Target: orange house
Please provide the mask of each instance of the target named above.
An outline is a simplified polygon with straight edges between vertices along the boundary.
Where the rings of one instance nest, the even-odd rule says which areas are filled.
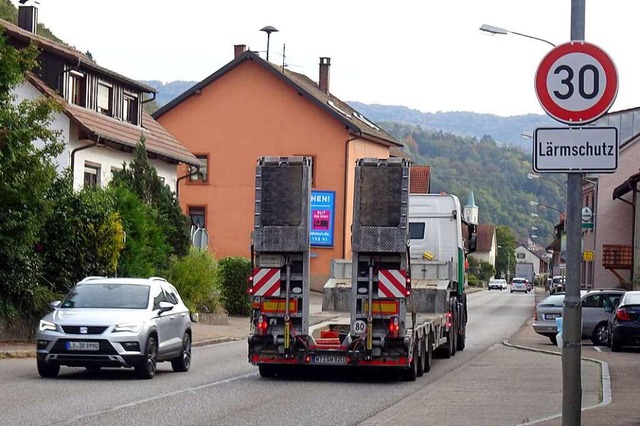
[[[181,180],[178,187],[178,196],[183,210],[197,223],[206,228],[209,234],[209,245],[217,257],[235,256],[250,257],[250,238],[253,226],[255,173],[256,160],[262,156],[280,156],[303,155],[313,158],[312,191],[328,191],[334,197],[332,240],[311,248],[311,287],[320,291],[330,274],[332,259],[350,258],[350,232],[353,210],[353,178],[356,159],[365,157],[388,158],[392,147],[402,147],[400,143],[365,117],[331,94],[329,90],[330,58],[320,58],[319,82],[266,61],[253,52],[245,50],[245,45],[236,45],[235,59],[157,111],[153,117],[202,161],[201,173]],[[188,175],[189,171],[185,165],[179,176]]]

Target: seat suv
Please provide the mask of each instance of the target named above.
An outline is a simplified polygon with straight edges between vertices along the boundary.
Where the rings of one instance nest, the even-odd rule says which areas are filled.
[[[152,277],[147,279],[133,278],[119,278],[87,277],[74,286],[64,300],[51,303],[52,311],[41,319],[36,331],[37,347],[37,368],[41,377],[57,377],[61,366],[84,367],[92,372],[104,367],[133,367],[138,378],[145,379],[154,378],[157,362],[170,361],[174,371],[187,372],[191,364],[191,340],[192,334],[190,313],[174,286],[162,278]]]

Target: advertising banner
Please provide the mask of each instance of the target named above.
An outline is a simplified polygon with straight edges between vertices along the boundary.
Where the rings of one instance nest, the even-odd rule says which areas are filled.
[[[310,245],[314,247],[333,247],[334,237],[333,231],[334,227],[335,201],[335,191],[312,191],[311,199],[310,218]]]

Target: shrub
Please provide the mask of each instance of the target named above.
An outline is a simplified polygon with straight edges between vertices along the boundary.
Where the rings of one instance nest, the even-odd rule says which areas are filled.
[[[251,265],[248,259],[240,257],[229,257],[220,259],[217,272],[217,279],[218,285],[221,291],[223,302],[229,314],[234,315],[248,315],[250,308],[249,298],[247,290],[248,287],[247,280],[251,272]]]
[[[480,287],[482,286],[482,282],[474,275],[469,275],[468,278],[468,285],[471,286],[476,287]]]
[[[215,313],[220,310],[219,295],[216,279],[217,262],[214,256],[207,250],[202,250],[195,248],[191,248],[188,254],[182,258],[172,257],[167,274],[167,278],[177,289],[189,309],[193,312]]]

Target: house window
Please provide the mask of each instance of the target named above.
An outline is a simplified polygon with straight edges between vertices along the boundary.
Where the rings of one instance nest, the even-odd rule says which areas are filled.
[[[517,259],[525,259],[525,254],[523,253],[517,253],[516,255]]]
[[[191,182],[199,182],[204,183],[208,182],[208,155],[196,155],[196,158],[200,161],[201,165],[198,173],[190,175],[189,180]],[[195,172],[195,168],[193,168],[192,171]]]
[[[84,169],[84,187],[96,187],[100,185],[100,165],[92,163],[86,162]]]
[[[99,112],[105,115],[111,116],[112,110],[112,86],[107,83],[103,82],[98,82],[98,112]]]
[[[206,223],[205,218],[205,208],[201,206],[189,206],[188,211],[192,224],[193,225],[199,228],[205,228]]]
[[[124,95],[123,120],[132,124],[137,124],[138,118],[138,100],[136,96],[126,93]]]
[[[85,106],[85,91],[86,83],[85,76],[81,73],[72,70],[69,74],[68,84],[67,101],[76,105]]]

